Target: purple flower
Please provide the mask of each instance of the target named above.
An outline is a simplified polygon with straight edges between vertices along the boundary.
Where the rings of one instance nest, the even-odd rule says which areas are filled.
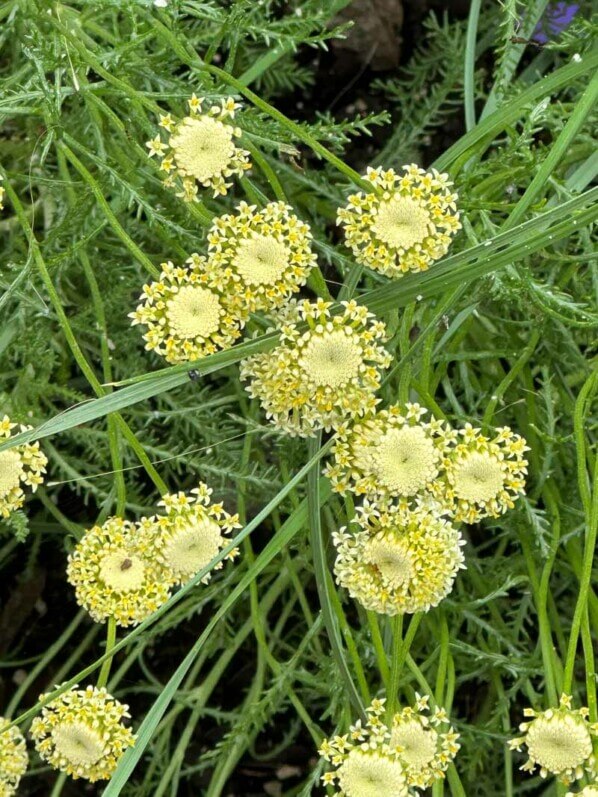
[[[579,9],[579,4],[575,3],[557,2],[548,6],[547,10],[535,29],[532,35],[532,40],[540,44],[545,44],[552,38],[554,38],[568,27]]]

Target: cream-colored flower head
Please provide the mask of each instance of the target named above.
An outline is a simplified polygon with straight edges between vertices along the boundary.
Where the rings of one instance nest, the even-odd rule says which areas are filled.
[[[357,261],[390,277],[397,278],[410,271],[417,272],[427,270],[431,264],[447,253],[454,233],[461,227],[456,206],[457,195],[451,191],[452,185],[446,174],[440,174],[434,168],[429,173],[413,164],[404,167],[402,176],[391,169],[385,170],[368,168],[365,178],[372,186],[372,192],[350,195],[347,207],[339,209],[337,221],[344,229],[347,244],[351,249]]]
[[[22,485],[30,486],[33,493],[43,481],[43,475],[46,471],[47,459],[40,449],[39,442],[21,444],[11,448],[0,451],[0,516],[7,517],[24,504],[25,496]],[[9,416],[5,415],[0,422],[0,443],[10,439],[17,424],[11,422]],[[20,425],[16,431],[23,432],[33,428],[29,426]]]
[[[241,106],[231,98],[223,99],[217,104],[204,108],[205,99],[193,95],[189,101],[189,114],[178,121],[169,114],[160,117],[160,125],[170,136],[165,143],[159,134],[147,143],[150,158],[155,155],[161,159],[161,169],[168,174],[164,182],[167,187],[177,186],[180,190],[177,195],[188,201],[195,201],[199,186],[212,189],[214,196],[225,195],[232,184],[228,179],[234,175],[241,177],[251,166],[248,152],[236,146],[235,142],[241,135],[241,130],[233,124],[235,113]]]
[[[143,337],[146,342],[145,348],[162,356],[170,363],[178,363],[201,358],[222,349],[230,348],[239,337],[248,316],[247,308],[241,295],[231,291],[219,271],[202,256],[194,254],[189,258],[187,267],[175,267],[172,262],[163,263],[160,279],[145,286],[140,297],[141,302],[133,313],[129,314],[133,325],[142,324],[148,328]]]
[[[6,729],[10,723],[7,719],[0,717],[0,797],[12,797],[16,794],[19,783],[28,766],[28,757],[25,740],[21,732],[16,726]]]
[[[210,498],[212,491],[206,484],[200,482],[198,487],[192,490],[190,495],[183,492],[165,495],[159,504],[165,508],[165,514],[148,518],[143,518],[140,522],[140,528],[152,538],[156,547],[156,557],[174,583],[183,584],[208,565],[221,549],[227,546],[231,540],[227,535],[240,526],[237,515],[232,515],[225,511],[221,503],[211,503]],[[238,549],[233,549],[225,558],[232,561],[238,554]],[[210,571],[201,580],[206,584],[212,576]],[[213,569],[220,569],[224,565],[221,560]]]
[[[359,721],[351,726],[348,734],[323,741],[319,751],[320,755],[335,768],[322,776],[323,785],[336,787],[336,797],[392,797],[405,797],[409,794],[405,769],[398,747],[392,745],[390,731],[381,718],[384,713],[384,700],[376,700],[366,709],[367,719],[365,725]]]
[[[110,778],[125,750],[134,744],[135,738],[130,728],[124,726],[121,721],[130,717],[128,706],[120,703],[105,690],[89,686],[82,691],[74,687],[49,703],[32,722],[31,733],[37,750],[41,757],[54,768],[64,772],[76,779],[83,778],[90,781],[105,780]]]
[[[421,507],[406,509],[395,504],[383,507],[365,501],[356,519],[358,530],[355,534],[342,529],[332,534],[337,553],[334,569],[337,582],[367,609],[388,615],[409,614],[426,611],[437,605],[452,589],[458,570],[465,567],[462,549],[464,541],[452,524],[437,513]]]
[[[435,781],[444,777],[445,772],[460,748],[458,741],[459,736],[450,725],[445,710],[437,707],[430,711],[428,697],[416,695],[416,702],[413,707],[408,707],[395,714],[390,724],[390,737],[389,744],[398,751],[404,766],[408,785],[417,789],[426,789]]]
[[[311,436],[316,430],[335,428],[346,419],[362,416],[374,409],[379,400],[374,396],[380,385],[380,371],[390,365],[391,357],[381,344],[386,338],[386,326],[355,301],[342,302],[343,310],[334,316],[330,311],[331,304],[318,299],[314,304],[306,301],[296,305],[296,320],[282,325],[281,342],[274,350],[254,355],[241,363],[241,377],[250,381],[247,389],[251,396],[259,399],[268,417],[274,425],[290,435]]]
[[[231,290],[241,293],[250,311],[269,310],[283,304],[304,285],[316,261],[315,255],[311,249],[311,234],[309,226],[294,215],[291,207],[283,202],[270,202],[262,210],[243,202],[237,207],[236,214],[227,214],[216,218],[207,236],[211,261],[225,272],[231,283]]]
[[[446,447],[454,434],[444,422],[431,418],[427,423],[421,420],[427,411],[416,404],[406,404],[404,408],[394,405],[371,416],[356,424],[346,424],[338,429],[332,451],[333,462],[328,464],[323,473],[331,479],[333,490],[344,494],[348,491],[376,500],[401,499],[406,507],[417,497],[422,496],[439,474]]]
[[[103,622],[112,616],[121,627],[138,624],[151,614],[168,599],[173,581],[168,573],[159,562],[159,553],[155,537],[149,530],[118,517],[110,517],[103,525],[94,527],[86,532],[68,558],[67,579],[75,589],[77,602],[86,609],[96,622]]]
[[[575,710],[571,708],[571,696],[561,695],[559,707],[537,712],[530,708],[524,709],[524,716],[531,719],[519,725],[519,729],[524,735],[509,741],[510,749],[521,750],[524,746],[528,755],[528,759],[521,769],[532,773],[537,765],[539,769],[541,777],[545,778],[550,774],[557,776],[559,780],[567,785],[594,769],[596,763],[593,753],[593,741],[598,735],[598,724],[588,722],[589,711],[586,707]]]
[[[571,792],[567,793],[566,797],[598,797],[598,783],[587,786],[580,791],[575,793]]]
[[[513,507],[518,496],[524,493],[527,462],[524,455],[528,448],[524,439],[506,427],[497,429],[495,437],[489,440],[470,424],[466,424],[464,428],[457,431],[459,438],[454,446],[448,451],[444,461],[444,478],[433,483],[434,496],[450,511],[457,522],[473,523],[485,517],[497,517]]]

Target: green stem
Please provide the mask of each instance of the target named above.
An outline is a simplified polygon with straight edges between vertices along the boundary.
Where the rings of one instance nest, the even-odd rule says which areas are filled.
[[[381,679],[385,688],[388,690],[388,684],[390,676],[390,669],[388,663],[383,641],[381,634],[378,619],[378,615],[369,609],[366,614],[371,633],[372,639],[380,673]]]
[[[577,399],[574,414],[574,432],[577,450],[577,467],[579,487],[586,516],[587,525],[579,592],[571,628],[563,681],[563,691],[567,694],[571,694],[573,681],[577,645],[583,618],[587,609],[598,530],[598,462],[594,465],[593,496],[589,486],[586,468],[586,449],[584,431],[584,422],[586,407],[598,385],[598,373],[593,373],[586,381]]]
[[[313,468],[308,475],[308,509],[311,545],[317,589],[324,623],[331,647],[333,656],[350,701],[363,719],[365,719],[365,713],[362,701],[352,679],[346,659],[336,618],[334,612],[329,592],[328,573],[321,525],[319,488],[319,473]],[[321,437],[321,432],[309,440],[308,453],[311,461],[320,449]]]
[[[481,5],[481,0],[472,0],[470,7],[467,29],[464,69],[464,105],[466,129],[468,132],[474,128],[476,123],[475,106],[475,66],[476,44],[479,16]]]
[[[109,617],[107,624],[107,632],[105,649],[106,653],[110,653],[116,645],[116,621],[113,617]],[[97,687],[101,688],[105,687],[108,681],[113,659],[112,656],[103,662],[97,681]]]
[[[398,693],[400,676],[404,663],[406,657],[401,654],[405,648],[405,644],[403,640],[403,615],[397,615],[391,620],[392,636],[391,663],[390,676],[387,695],[387,719],[391,720],[395,713],[398,701]]]

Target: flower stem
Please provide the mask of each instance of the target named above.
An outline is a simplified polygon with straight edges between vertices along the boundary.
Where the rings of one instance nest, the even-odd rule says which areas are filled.
[[[116,641],[116,621],[113,617],[109,617],[107,625],[107,631],[105,653],[111,652],[115,645]],[[103,662],[97,681],[97,687],[102,688],[106,686],[109,676],[113,659],[111,656]]]

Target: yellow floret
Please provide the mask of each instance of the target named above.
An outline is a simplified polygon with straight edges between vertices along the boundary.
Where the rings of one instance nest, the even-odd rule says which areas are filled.
[[[524,735],[509,741],[509,747],[519,751],[525,746],[529,758],[520,769],[532,773],[537,766],[543,779],[551,774],[567,785],[580,778],[587,772],[593,771],[596,763],[593,751],[593,744],[598,734],[598,724],[588,722],[589,711],[586,706],[576,710],[571,709],[571,697],[562,694],[558,708],[550,708],[541,712],[537,712],[530,708],[524,709],[524,716],[532,719],[520,724],[519,729]]]
[[[403,174],[397,174],[393,169],[369,168],[364,178],[372,185],[372,192],[350,195],[347,207],[338,210],[337,223],[344,228],[346,241],[357,261],[390,277],[397,278],[410,271],[417,272],[427,270],[432,263],[445,255],[450,245],[452,237],[461,226],[456,208],[457,195],[451,191],[452,185],[446,174],[441,174],[434,169],[429,173],[413,164],[403,167]]]
[[[154,351],[172,364],[196,359],[230,347],[241,336],[243,327],[248,317],[248,308],[241,295],[231,290],[219,269],[194,253],[189,259],[187,268],[175,267],[171,262],[163,263],[160,279],[144,287],[140,303],[135,312],[129,314],[133,325],[141,324],[148,327],[143,336],[147,350]]]
[[[150,157],[155,156],[162,158],[161,169],[168,175],[164,182],[167,187],[177,186],[180,190],[177,195],[188,201],[196,200],[199,186],[212,189],[214,196],[225,195],[232,184],[226,180],[234,175],[241,176],[251,167],[248,152],[236,146],[235,142],[241,135],[240,129],[232,124],[235,113],[241,106],[229,98],[221,100],[220,105],[213,105],[204,110],[204,100],[193,95],[189,102],[189,115],[177,121],[169,114],[160,116],[160,126],[170,134],[166,142],[158,135],[146,143]]]
[[[261,209],[243,202],[237,207],[235,215],[227,214],[216,218],[208,235],[208,241],[211,261],[225,272],[231,283],[231,290],[242,294],[249,310],[270,310],[283,304],[304,285],[316,261],[315,255],[311,249],[311,234],[309,226],[300,220],[284,202],[271,202]]]
[[[458,570],[464,567],[464,558],[461,549],[464,543],[459,532],[435,511],[418,507],[407,509],[395,504],[384,508],[366,501],[356,521],[359,530],[355,534],[342,529],[332,535],[337,554],[334,568],[338,584],[348,590],[350,595],[361,603],[366,609],[389,615],[424,612],[437,605],[451,591]]]
[[[304,302],[296,306],[295,319],[288,310],[289,320],[282,325],[281,344],[271,351],[255,355],[241,363],[241,377],[250,381],[247,389],[251,396],[259,399],[268,417],[276,427],[291,435],[309,436],[319,429],[336,428],[344,419],[362,416],[374,409],[379,400],[375,394],[380,385],[381,370],[389,366],[391,357],[381,344],[386,338],[386,328],[367,309],[353,301],[342,303],[344,310],[337,315],[331,315],[329,303],[320,300],[316,303]]]
[[[69,557],[67,572],[67,579],[75,589],[77,602],[86,609],[96,622],[103,622],[112,617],[121,626],[137,625],[157,609],[168,599],[174,580],[159,562],[160,552],[155,538],[148,529],[117,517],[111,517],[101,526],[96,526],[86,532]]]
[[[20,730],[15,726],[7,728],[10,721],[0,716],[0,797],[12,797],[17,794],[19,783],[28,766],[28,757],[25,740]]]
[[[110,778],[125,750],[134,744],[135,738],[131,730],[122,724],[122,720],[130,717],[127,706],[120,703],[105,690],[89,686],[83,690],[74,688],[64,693],[43,708],[41,714],[32,721],[31,734],[39,755],[54,768],[64,772],[76,779],[81,778],[91,781],[106,780]]]
[[[34,492],[43,481],[43,475],[46,471],[47,459],[40,449],[39,442],[33,442],[20,445],[0,451],[0,516],[7,517],[24,504],[25,496],[22,485],[29,486]],[[9,417],[5,415],[0,422],[0,443],[10,439],[17,424],[11,422]],[[27,431],[33,427],[20,425],[17,431],[22,432]]]

